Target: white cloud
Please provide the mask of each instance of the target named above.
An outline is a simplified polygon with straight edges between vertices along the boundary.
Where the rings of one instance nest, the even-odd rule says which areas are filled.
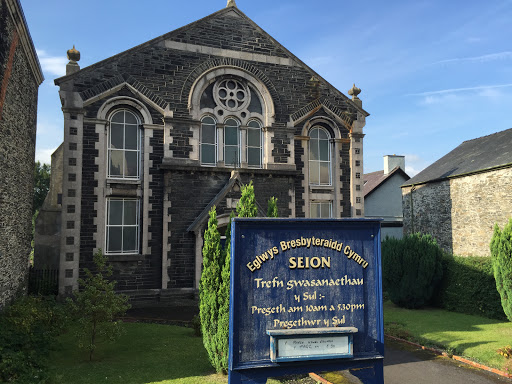
[[[414,154],[405,154],[405,172],[411,177],[413,177],[424,169],[429,165],[426,161],[419,156]]]
[[[454,58],[443,60],[432,63],[432,65],[441,64],[451,63],[470,62],[481,63],[493,61],[498,60],[503,60],[512,59],[512,51],[506,51],[502,52],[471,57]]]
[[[62,56],[51,56],[47,54],[44,50],[36,50],[37,54],[43,70],[46,74],[60,77],[65,75],[66,71],[66,65],[68,62],[67,58]]]
[[[55,148],[45,149],[36,149],[35,159],[36,161],[40,161],[42,163],[51,164],[51,156],[53,153],[57,148],[56,146]]]

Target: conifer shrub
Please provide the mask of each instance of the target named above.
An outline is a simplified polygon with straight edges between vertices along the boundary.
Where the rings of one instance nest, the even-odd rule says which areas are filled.
[[[382,258],[383,280],[384,287],[387,291],[392,302],[399,306],[407,308],[419,308],[429,303],[442,277],[442,252],[432,236],[417,233],[406,236],[402,239],[386,238],[382,244]]]
[[[277,198],[273,197],[271,197],[268,201],[267,217],[274,218],[280,217],[278,215],[277,201]]]
[[[203,343],[208,355],[210,362],[217,372],[222,372],[222,352],[219,348],[218,341],[219,297],[219,293],[222,277],[220,235],[218,230],[216,208],[215,206],[210,209],[208,225],[204,235],[204,243],[202,251],[203,255],[203,269],[200,282],[200,311],[201,329],[203,337]]]
[[[512,218],[501,232],[497,224],[495,225],[493,234],[490,245],[491,254],[496,285],[497,290],[500,295],[502,308],[509,321],[512,321]]]

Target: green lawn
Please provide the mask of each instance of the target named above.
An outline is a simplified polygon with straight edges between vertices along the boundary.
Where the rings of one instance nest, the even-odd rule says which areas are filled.
[[[88,354],[84,351],[77,348],[76,341],[70,331],[59,338],[60,347],[51,354],[50,358],[52,375],[55,379],[55,383],[70,384],[96,384],[100,383],[139,384],[227,384],[227,376],[215,374],[208,360],[207,354],[203,346],[201,338],[194,336],[193,329],[168,325],[137,323],[125,323],[124,327],[126,332],[116,343],[99,345],[92,362],[88,361]],[[269,379],[267,384],[282,384],[279,380]]]
[[[434,308],[411,310],[400,308],[388,301],[384,305],[384,315],[385,333],[419,342],[425,345],[434,346],[494,368],[502,369],[506,362],[505,358],[499,355],[496,350],[507,345],[512,345],[512,323],[476,316],[462,314]]]
[[[194,336],[192,329],[174,326],[154,324],[131,323],[125,325],[126,332],[118,342],[111,344],[105,344],[100,346],[95,353],[94,361],[89,362],[86,352],[79,350],[71,333],[64,335],[60,338],[61,347],[51,355],[51,369],[56,378],[56,383],[74,384],[87,383],[105,383],[140,384],[144,383],[189,384],[214,383],[227,383],[227,377],[215,374],[208,361],[207,355],[202,343],[202,339]]]

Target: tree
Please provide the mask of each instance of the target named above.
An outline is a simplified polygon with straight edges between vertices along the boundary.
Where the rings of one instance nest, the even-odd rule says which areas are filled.
[[[50,177],[51,169],[50,165],[44,163],[42,164],[38,161],[36,161],[34,169],[34,187],[33,204],[33,208],[32,213],[34,214],[41,208],[49,190],[50,186]]]
[[[255,201],[254,187],[252,181],[247,185],[242,186],[241,191],[241,197],[238,203],[236,208],[238,217],[257,217],[257,209]]]
[[[117,281],[109,281],[108,277],[112,276],[113,272],[112,266],[108,264],[107,258],[103,255],[101,250],[99,250],[93,257],[93,262],[96,269],[95,274],[85,267],[84,270],[86,276],[85,279],[79,279],[80,290],[74,292],[74,300],[68,299],[69,305],[78,325],[76,336],[78,340],[79,347],[86,349],[89,353],[89,360],[92,360],[94,352],[99,342],[106,339],[112,341],[116,340],[121,334],[121,323],[117,319],[125,313],[130,307],[127,296],[114,293],[114,288]]]
[[[277,202],[277,198],[273,197],[271,197],[268,201],[267,217],[271,217],[275,218],[279,217],[278,214]]]
[[[492,261],[497,290],[500,294],[502,307],[509,321],[512,321],[512,218],[501,232],[497,224],[495,225],[493,234],[490,245]]]
[[[219,315],[219,291],[221,284],[221,259],[220,236],[217,226],[217,222],[216,207],[214,206],[210,209],[208,225],[204,235],[203,256],[203,269],[200,282],[200,312],[201,326],[203,337],[203,343],[208,354],[210,362],[217,372],[222,372],[222,355],[217,342],[218,321]]]
[[[227,372],[228,368],[229,338],[229,314],[230,292],[230,285],[231,241],[231,221],[235,216],[234,212],[231,212],[227,228],[225,233],[226,237],[226,240],[224,252],[224,260],[222,265],[221,280],[221,284],[218,297],[219,303],[218,325],[218,329],[216,337],[217,342],[221,357],[220,362],[220,367],[223,372]]]

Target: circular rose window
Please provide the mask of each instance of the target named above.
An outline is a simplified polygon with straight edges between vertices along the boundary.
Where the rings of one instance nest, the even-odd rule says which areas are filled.
[[[225,79],[219,81],[215,84],[213,92],[216,103],[229,111],[237,111],[243,109],[248,105],[250,97],[249,92],[247,87],[239,81],[234,79]]]

